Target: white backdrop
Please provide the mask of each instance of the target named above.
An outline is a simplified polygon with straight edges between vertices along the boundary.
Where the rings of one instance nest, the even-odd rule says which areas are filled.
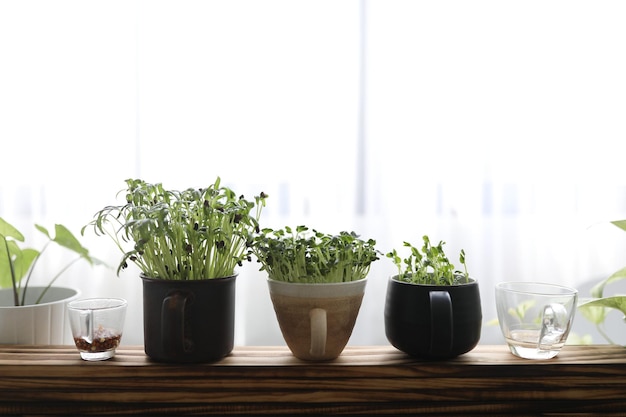
[[[444,242],[452,259],[464,248],[470,272],[480,282],[485,323],[494,318],[493,285],[502,280],[541,280],[583,287],[625,265],[626,236],[605,222],[626,216],[626,195],[622,164],[626,106],[626,3],[619,1],[416,1],[401,0],[68,1],[0,0],[0,215],[37,240],[32,223],[63,223],[77,233],[99,208],[114,201],[126,178],[138,177],[174,188],[206,186],[218,176],[239,192],[250,196],[263,190],[271,196],[262,221],[269,226],[305,224],[326,231],[354,230],[365,238],[375,238],[382,252],[401,247],[403,240],[419,242],[424,233]],[[88,235],[83,240],[94,255],[108,262],[113,269],[74,266],[60,283],[79,286],[84,296],[117,295],[130,300],[124,344],[142,343],[141,282],[132,268],[115,277],[119,254],[108,240]],[[238,281],[237,344],[282,344],[263,275],[254,262],[241,268]],[[383,258],[374,265],[351,344],[386,344],[382,317],[386,281],[395,268]],[[499,343],[499,330],[485,324],[481,343]],[[51,253],[46,265],[52,270],[63,263],[64,253]]]

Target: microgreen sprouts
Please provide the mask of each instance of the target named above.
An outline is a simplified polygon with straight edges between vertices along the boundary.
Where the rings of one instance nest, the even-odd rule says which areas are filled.
[[[214,183],[206,188],[189,188],[183,191],[166,190],[161,183],[151,184],[139,179],[126,179],[125,204],[117,206],[108,206],[96,213],[93,220],[83,228],[82,233],[88,225],[93,227],[97,235],[106,235],[111,238],[123,254],[117,273],[128,266],[129,261],[137,265],[146,277],[171,280],[198,280],[230,276],[234,274],[235,267],[251,259],[251,245],[254,232],[259,231],[259,218],[267,196],[262,193],[250,202],[242,196],[237,197],[234,191],[221,185],[219,176]],[[134,244],[129,249],[128,243]]]
[[[408,242],[404,242],[403,246],[410,248],[410,255],[403,260],[395,249],[385,255],[392,259],[398,270],[397,280],[418,284],[437,285],[452,285],[469,282],[469,276],[465,261],[465,251],[461,250],[459,260],[464,267],[464,271],[456,271],[454,266],[449,260],[445,254],[443,248],[445,242],[441,241],[436,246],[432,246],[428,236],[423,236],[423,245],[421,250]]]
[[[378,259],[379,252],[375,249],[375,240],[370,239],[366,241],[362,240],[353,232],[342,231],[337,235],[326,234],[304,226],[297,226],[294,231],[291,227],[287,226],[282,229],[274,230],[266,227],[255,238],[253,249],[256,256],[261,265],[260,271],[266,271],[270,279],[300,283],[322,283],[355,281],[365,278],[369,272],[371,264]]]
[[[37,262],[50,244],[54,243],[71,251],[78,255],[51,278],[45,290],[41,292],[34,304],[39,304],[47,291],[54,283],[68,268],[81,259],[86,260],[90,265],[102,263],[98,260],[91,257],[88,251],[64,225],[55,224],[55,234],[54,239],[45,227],[35,224],[35,228],[47,237],[47,241],[40,251],[33,248],[21,248],[17,242],[25,242],[24,234],[0,217],[0,287],[6,287],[11,286],[13,290],[14,306],[25,306],[25,299],[29,283]]]

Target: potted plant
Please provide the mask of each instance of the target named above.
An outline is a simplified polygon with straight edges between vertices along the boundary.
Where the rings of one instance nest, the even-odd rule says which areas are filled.
[[[267,272],[270,295],[282,334],[292,353],[300,359],[318,361],[334,359],[341,354],[351,335],[360,307],[371,264],[377,260],[379,253],[376,249],[374,239],[362,240],[356,233],[343,231],[335,235],[324,233],[301,225],[293,229],[287,226],[277,230],[265,228],[255,237],[253,250],[261,266],[260,270]]]
[[[594,324],[600,334],[611,344],[616,344],[606,330],[604,325],[609,312],[615,310],[620,311],[626,319],[626,295],[605,295],[605,290],[608,285],[626,278],[626,266],[615,272],[595,285],[590,292],[592,297],[581,299],[578,305],[579,309],[585,318]],[[626,232],[626,220],[611,221],[611,223]]]
[[[218,176],[214,183],[205,188],[189,188],[181,191],[167,189],[160,183],[148,183],[140,179],[128,179],[123,204],[107,206],[95,214],[94,218],[87,226],[93,227],[96,234],[110,237],[123,254],[117,271],[118,275],[130,262],[138,266],[143,284],[144,346],[146,354],[154,360],[170,362],[203,362],[216,360],[227,355],[232,351],[234,340],[235,290],[236,267],[250,259],[253,233],[259,230],[258,222],[266,196],[263,192],[252,201],[238,195],[231,189],[222,185]]]
[[[444,242],[440,241],[436,246],[432,245],[428,236],[423,236],[423,244],[421,250],[408,242],[403,243],[410,251],[409,256],[403,259],[395,249],[386,254],[398,268],[398,274],[389,278],[385,306],[385,332],[390,343],[398,349],[413,356],[434,359],[455,357],[471,350],[479,343],[482,321],[482,313],[478,283],[468,275],[465,259],[465,252],[461,250],[459,260],[463,267],[463,271],[456,270],[446,255],[443,248]]]
[[[0,340],[0,344],[64,344],[67,321],[65,317],[65,306],[68,301],[78,296],[79,292],[77,289],[54,286],[55,282],[75,263],[82,259],[91,264],[99,263],[64,225],[55,224],[55,234],[53,238],[45,227],[35,224],[35,228],[44,235],[47,239],[41,250],[20,246],[25,240],[24,235],[15,227],[0,217],[0,289]],[[30,286],[30,282],[39,260],[50,245],[57,245],[77,254],[77,256],[51,277],[46,286]]]

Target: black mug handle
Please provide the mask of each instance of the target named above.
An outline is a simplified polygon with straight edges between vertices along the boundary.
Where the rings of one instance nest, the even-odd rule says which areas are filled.
[[[184,334],[184,312],[187,301],[187,297],[180,292],[174,292],[163,299],[161,313],[161,340],[164,351],[173,356],[182,355],[187,352]]]
[[[444,355],[450,353],[452,349],[453,335],[453,324],[452,305],[449,292],[445,291],[433,291],[429,293],[430,299],[431,327],[431,336],[430,355]]]

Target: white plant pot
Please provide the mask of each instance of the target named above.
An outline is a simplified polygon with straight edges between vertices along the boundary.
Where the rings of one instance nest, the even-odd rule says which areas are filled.
[[[29,287],[26,294],[26,306],[13,306],[13,293],[11,288],[0,289],[0,344],[49,345],[60,345],[73,344],[66,308],[66,303],[80,296],[80,292],[76,289],[60,287],[52,287],[47,291],[40,304],[33,304],[46,287]]]

